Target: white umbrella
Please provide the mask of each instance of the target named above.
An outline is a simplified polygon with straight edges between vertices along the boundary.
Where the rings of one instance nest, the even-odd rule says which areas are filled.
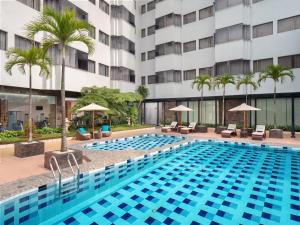
[[[256,108],[251,106],[246,104],[247,103],[242,103],[242,104],[227,111],[240,111],[244,113],[244,128],[246,128],[246,112],[249,111],[258,111],[262,109]]]
[[[180,120],[179,125],[181,125],[181,113],[184,112],[192,111],[194,110],[183,105],[179,105],[179,106],[169,109],[171,111],[175,111],[180,113],[179,120]]]
[[[109,109],[105,107],[98,105],[94,103],[92,103],[79,109],[77,110],[80,111],[88,111],[92,112],[92,135],[94,139],[94,112],[97,111],[108,111]]]

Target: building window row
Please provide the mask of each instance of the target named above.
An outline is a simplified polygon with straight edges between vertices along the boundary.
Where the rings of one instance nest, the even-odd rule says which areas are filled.
[[[250,26],[248,25],[241,24],[237,24],[235,25],[219,29],[216,30],[215,37],[215,43],[218,44],[234,41],[239,40],[250,40]]]
[[[111,69],[111,79],[114,80],[126,81],[127,82],[135,83],[135,72],[132,70],[125,67],[120,67],[112,66]]]
[[[91,38],[96,39],[96,28],[92,25],[90,23],[89,35]]]
[[[183,80],[193,80],[196,76],[196,69],[191,69],[193,70],[187,70],[183,71]]]
[[[250,0],[218,0],[216,1],[215,2],[215,7],[216,11],[221,10],[232,7],[238,5],[242,4],[245,5],[250,5]]]
[[[122,19],[124,20],[133,26],[135,26],[135,17],[127,8],[122,5],[112,5],[111,8],[111,16],[115,18]]]
[[[109,35],[105,33],[100,30],[99,31],[99,42],[100,42],[106,45],[109,45]]]
[[[118,49],[122,49],[129,52],[130,53],[135,54],[135,43],[123,36],[111,36],[111,48]]]
[[[155,8],[156,0],[154,0],[148,3],[147,4],[147,10],[148,12],[154,10]],[[141,14],[147,13],[146,12],[146,4],[145,4],[141,6]]]
[[[176,26],[181,27],[182,25],[181,19],[181,15],[180,14],[170,13],[170,14],[157,18],[155,21],[156,30],[159,29],[170,26]]]
[[[214,15],[214,11],[213,6],[209,6],[209,7],[204,8],[200,10],[199,11],[199,20],[202,20],[206,18],[211,17]],[[196,17],[196,11],[183,15],[183,23],[184,25],[187,24],[194,22],[198,19],[196,19],[197,15]]]
[[[248,60],[244,60],[240,59],[242,60],[233,60],[224,62],[220,62],[216,63],[215,67],[216,71],[216,75],[229,74],[235,75],[244,74],[250,72],[250,61]]]
[[[107,14],[109,15],[109,5],[106,1],[102,0],[99,0],[99,8]]]
[[[40,11],[40,0],[17,0],[17,1],[22,3],[38,11]]]
[[[34,45],[37,47],[41,44],[37,42],[34,42],[26,38],[16,35],[15,36],[15,48],[23,49],[24,50],[34,47]]]
[[[95,61],[89,60],[88,61],[88,72],[95,73],[96,68],[96,64]]]
[[[181,82],[182,80],[181,75],[181,71],[179,70],[168,70],[166,71],[162,71],[158,72],[157,71],[155,75],[149,75],[148,78],[148,84],[164,83],[175,82]]]
[[[181,43],[179,42],[168,42],[156,46],[155,51],[155,55],[157,56],[161,56],[171,54],[181,54]]]
[[[6,50],[7,48],[7,32],[6,32],[2,30],[0,30],[0,50]]]
[[[99,71],[98,70],[99,75],[100,75],[104,76],[109,77],[109,66],[108,66],[104,64],[99,63],[98,65]]]

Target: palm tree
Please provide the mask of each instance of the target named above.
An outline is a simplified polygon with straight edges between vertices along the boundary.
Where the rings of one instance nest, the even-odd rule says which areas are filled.
[[[246,91],[245,89],[246,105],[248,102],[248,86],[250,86],[255,90],[257,89],[257,85],[256,82],[253,81],[254,77],[254,73],[253,72],[249,72],[249,73],[243,75],[243,77],[241,77],[238,81],[237,79],[236,86],[237,90],[239,90],[242,85],[245,85]]]
[[[275,130],[277,128],[276,113],[275,107],[276,105],[276,100],[277,84],[279,81],[283,82],[285,77],[289,77],[293,82],[295,76],[294,76],[293,72],[289,69],[287,69],[279,65],[269,65],[264,72],[261,73],[259,78],[258,80],[258,84],[260,85],[262,81],[266,81],[268,79],[272,79],[274,82],[274,91],[273,95],[274,109],[274,126]]]
[[[212,82],[211,77],[207,74],[202,74],[204,75],[200,75],[194,78],[194,80],[192,84],[192,87],[193,89],[195,85],[197,89],[197,90],[202,92],[201,93],[200,106],[201,106],[200,113],[200,124],[202,124],[202,120],[203,102],[203,94],[204,86],[207,86],[210,91],[212,87]]]
[[[225,124],[225,91],[226,85],[231,84],[235,84],[235,80],[233,75],[229,74],[224,74],[215,78],[215,86],[217,86],[219,88],[223,88],[222,108],[222,126],[226,125]]]
[[[140,109],[142,101],[148,97],[149,96],[149,92],[148,87],[147,89],[144,85],[140,85],[136,90],[136,94],[137,93],[141,96],[141,100],[139,102],[138,107],[140,113],[141,111]],[[141,119],[142,121],[142,118]]]
[[[29,78],[29,110],[28,127],[29,131],[28,142],[32,142],[33,135],[32,134],[32,68],[36,66],[40,68],[40,70],[39,75],[43,75],[48,76],[50,72],[49,68],[51,63],[50,59],[47,57],[45,52],[43,49],[34,47],[29,49],[25,50],[17,48],[13,48],[9,49],[6,53],[8,60],[5,65],[5,69],[10,75],[12,72],[12,68],[16,66],[18,67],[23,74],[26,74],[26,68],[28,68]]]
[[[61,151],[67,151],[66,133],[65,116],[65,65],[66,47],[72,43],[76,42],[80,42],[86,45],[89,55],[94,51],[94,44],[92,39],[88,35],[90,25],[86,22],[82,20],[77,19],[76,14],[74,10],[66,9],[62,12],[58,12],[50,8],[45,8],[42,13],[40,17],[26,26],[27,34],[27,38],[34,39],[35,35],[41,32],[45,32],[46,34],[43,39],[42,45],[44,49],[48,49],[56,45],[60,45],[61,71],[61,114],[62,112],[61,120],[62,125],[61,138]]]

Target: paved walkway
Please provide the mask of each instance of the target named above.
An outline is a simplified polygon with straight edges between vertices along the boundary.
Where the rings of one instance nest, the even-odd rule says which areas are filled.
[[[9,146],[0,146],[0,190],[11,192],[11,187],[15,187],[14,193],[19,192],[30,187],[35,187],[53,179],[49,171],[43,167],[44,159],[43,155],[26,158],[18,158],[14,156],[13,144]],[[105,152],[101,151],[97,152],[86,151],[84,154],[90,161],[85,161],[81,166],[83,171],[94,169],[122,161],[129,159],[127,158],[143,155],[147,152],[141,151],[127,150],[129,151],[119,151]],[[252,141],[251,138],[241,138],[237,137],[227,138],[223,138],[219,135],[214,133],[210,128],[208,133],[196,133],[187,135],[190,138],[213,139],[233,141],[255,143],[262,144],[275,145],[300,147],[300,133],[297,133],[295,139],[290,139],[290,133],[285,133],[284,139],[272,139],[268,138],[262,141]],[[130,131],[114,132],[111,138],[125,137],[147,133],[160,133],[160,129],[150,128],[135,130]],[[56,139],[45,141],[45,145],[46,151],[58,150],[60,146],[60,139]],[[68,145],[79,143],[79,141],[68,139]],[[174,132],[169,134],[175,134]],[[1,193],[0,198],[1,200]]]

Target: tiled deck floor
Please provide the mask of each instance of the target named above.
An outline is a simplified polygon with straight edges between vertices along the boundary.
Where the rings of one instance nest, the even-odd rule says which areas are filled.
[[[43,167],[44,157],[43,155],[21,159],[13,156],[13,147],[8,147],[4,148],[0,146],[0,185],[18,180],[24,178],[31,177],[30,179],[34,180],[35,178],[30,176],[35,176],[47,173],[49,177],[49,171]],[[114,152],[91,152],[85,155],[93,161],[89,163],[85,162],[83,166],[86,169],[99,168],[103,166],[125,160],[131,157],[135,157],[146,153],[142,151],[133,151],[118,151],[118,153]],[[300,135],[298,132],[295,139],[290,139],[290,133],[285,133],[284,139],[272,139],[268,138],[263,141],[252,141],[251,138],[243,138],[235,137],[223,139],[219,135],[214,133],[210,128],[208,133],[200,133],[190,134],[189,137],[194,138],[219,139],[231,141],[248,142],[273,145],[286,145],[300,147]],[[111,138],[136,135],[148,133],[160,132],[160,129],[149,128],[145,129],[131,131],[119,132],[114,132]],[[57,150],[60,146],[59,140],[54,140],[52,141],[47,141],[46,146],[47,151]],[[68,140],[69,145],[77,143],[79,141],[72,140]]]

